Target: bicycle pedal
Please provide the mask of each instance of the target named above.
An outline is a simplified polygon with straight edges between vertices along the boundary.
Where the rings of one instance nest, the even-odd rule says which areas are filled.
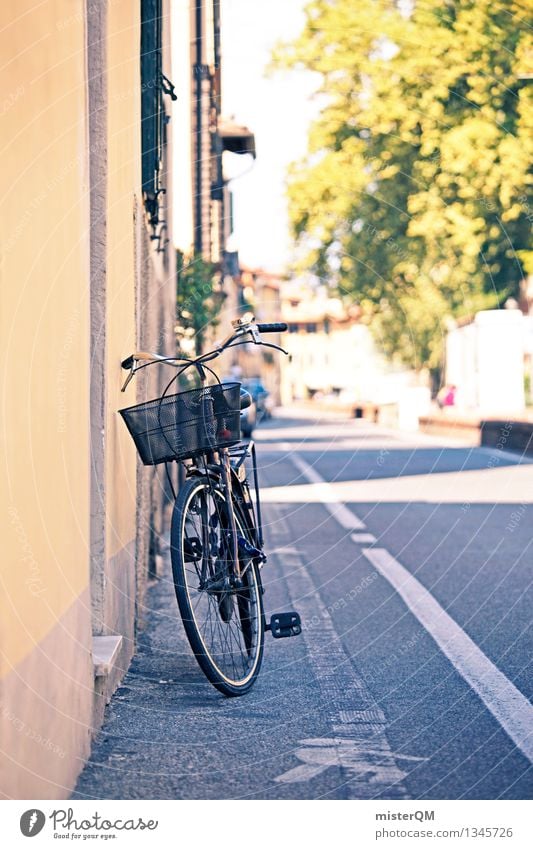
[[[296,611],[272,614],[270,622],[266,627],[266,631],[270,630],[273,637],[277,639],[290,637],[300,635],[302,630],[300,616]]]

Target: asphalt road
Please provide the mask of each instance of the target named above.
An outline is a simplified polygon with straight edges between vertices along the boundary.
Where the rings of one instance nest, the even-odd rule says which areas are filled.
[[[524,799],[533,794],[532,569],[533,463],[502,451],[465,447],[446,439],[402,436],[359,421],[282,417],[257,430],[269,560],[263,571],[267,612],[298,608],[305,627],[300,638],[267,642],[262,674],[250,695],[227,701],[202,679],[183,635],[168,571],[150,590],[148,623],[129,673],[107,709],[106,721],[72,798],[297,798]]]

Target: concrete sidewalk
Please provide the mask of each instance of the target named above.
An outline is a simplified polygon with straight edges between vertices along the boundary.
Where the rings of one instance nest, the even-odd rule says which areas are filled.
[[[140,637],[137,652],[126,677],[108,705],[104,725],[94,743],[90,759],[80,776],[72,799],[171,799],[404,798],[403,773],[398,769],[385,737],[385,720],[344,650],[299,553],[291,544],[294,533],[281,506],[266,505],[270,556],[263,572],[267,615],[276,610],[300,609],[306,628],[300,638],[274,641],[267,633],[262,671],[252,691],[242,698],[226,699],[208,683],[197,666],[184,635],[176,603],[168,555],[163,576],[148,591],[146,627]]]
[[[169,557],[166,557],[164,575],[148,589],[146,626],[138,641],[138,649],[122,685],[116,692],[106,710],[105,722],[93,745],[91,756],[79,778],[73,799],[216,799],[241,797],[277,798],[285,796],[284,787],[273,780],[294,764],[290,753],[299,737],[303,712],[308,714],[304,721],[305,733],[314,737],[326,733],[321,714],[308,715],[314,681],[305,662],[305,643],[296,639],[275,642],[267,635],[262,672],[251,693],[241,698],[225,699],[206,680],[196,663],[183,630],[174,593]],[[270,598],[285,595],[280,585],[270,589]]]

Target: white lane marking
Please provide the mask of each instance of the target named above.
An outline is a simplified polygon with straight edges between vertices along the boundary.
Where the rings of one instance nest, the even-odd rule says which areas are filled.
[[[315,491],[316,500],[321,502],[328,511],[345,530],[363,530],[367,527],[355,514],[340,501],[333,487],[322,478],[317,471],[297,454],[291,453],[290,457],[293,463],[305,478],[312,484]]]
[[[372,534],[368,533],[355,533],[351,535],[352,541],[358,544],[372,544],[376,542],[376,538]]]
[[[491,661],[439,604],[420,582],[385,549],[363,549],[364,554],[371,563],[396,590],[410,610],[430,635],[458,672],[476,693],[485,706],[529,761],[533,763],[533,705]]]
[[[398,779],[397,760],[419,762],[427,759],[395,753],[387,749],[370,748],[359,740],[341,737],[305,739],[301,741],[302,746],[295,753],[302,764],[291,769],[276,778],[277,783],[294,783],[309,780],[332,766],[341,766],[348,773],[351,782],[363,778],[370,787],[385,783],[394,784]]]

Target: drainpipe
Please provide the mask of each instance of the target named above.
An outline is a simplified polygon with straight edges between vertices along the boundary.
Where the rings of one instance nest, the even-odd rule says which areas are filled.
[[[203,246],[202,231],[203,227],[202,176],[202,134],[203,66],[202,62],[203,54],[202,9],[203,0],[197,0],[195,10],[196,48],[196,57],[194,71],[196,83],[195,87],[196,97],[196,115],[195,138],[196,159],[195,168],[196,181],[195,214],[196,222],[194,240],[195,253],[201,256]]]

